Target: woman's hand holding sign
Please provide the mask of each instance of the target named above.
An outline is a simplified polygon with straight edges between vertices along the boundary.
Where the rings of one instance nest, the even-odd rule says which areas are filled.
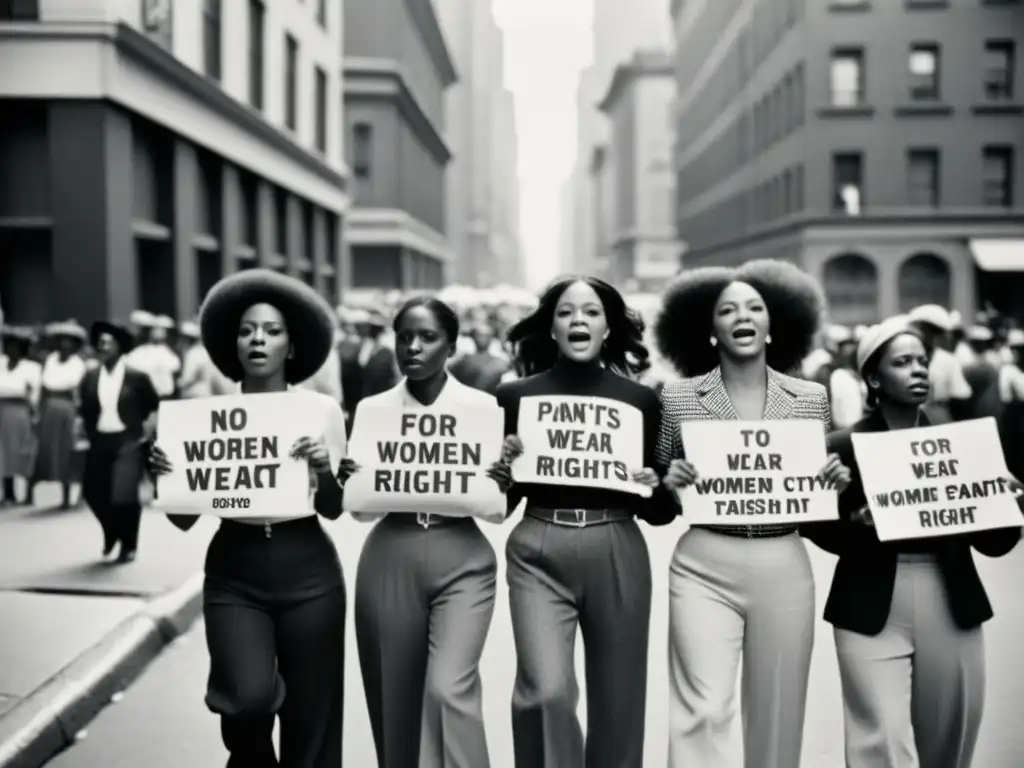
[[[668,470],[662,481],[666,487],[672,490],[681,490],[693,484],[698,478],[698,473],[693,464],[686,460],[677,458],[672,460],[669,465]]]
[[[819,478],[824,481],[829,488],[836,490],[837,493],[842,493],[849,485],[851,478],[850,469],[843,464],[839,455],[834,453],[828,456],[826,464],[818,474]]]
[[[645,467],[645,468],[633,472],[631,476],[634,482],[652,489],[657,487],[661,482],[661,480],[653,469]]]
[[[293,444],[290,455],[293,459],[305,460],[313,472],[319,474],[331,472],[330,457],[328,449],[323,439],[315,439],[308,437],[301,437]]]
[[[869,507],[865,505],[851,513],[850,520],[855,523],[870,527],[874,527],[874,522],[872,514]]]
[[[495,481],[502,493],[506,493],[514,482],[511,469],[512,462],[522,455],[524,449],[521,439],[515,435],[507,435],[504,440],[501,458],[486,470],[486,475]]]
[[[336,478],[340,486],[344,487],[345,483],[350,477],[361,469],[360,465],[356,463],[351,457],[345,457],[340,462]]]
[[[170,474],[174,469],[165,452],[155,443],[151,445],[148,458],[148,466],[151,473],[155,476],[162,476]]]

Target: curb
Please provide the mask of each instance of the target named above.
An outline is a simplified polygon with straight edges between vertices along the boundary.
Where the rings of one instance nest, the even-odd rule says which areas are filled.
[[[201,613],[203,574],[198,573],[172,592],[153,600],[137,613],[121,622],[96,643],[48,680],[0,719],[0,768],[39,768],[55,755],[74,743],[77,733],[104,708],[115,694],[125,689],[156,657],[172,641],[186,631]]]

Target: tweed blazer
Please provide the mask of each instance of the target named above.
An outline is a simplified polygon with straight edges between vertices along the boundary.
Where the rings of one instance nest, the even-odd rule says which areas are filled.
[[[720,367],[716,367],[707,374],[666,383],[661,392],[663,412],[658,435],[656,458],[659,465],[667,466],[673,458],[685,458],[680,431],[682,424],[687,421],[722,420],[738,420],[738,416],[731,402],[723,381]],[[764,415],[764,420],[779,420],[802,419],[820,421],[825,435],[831,431],[831,411],[826,390],[821,384],[792,377],[769,368]],[[766,526],[701,526],[717,529],[727,529],[754,538],[759,536],[798,530],[796,525],[770,525]]]

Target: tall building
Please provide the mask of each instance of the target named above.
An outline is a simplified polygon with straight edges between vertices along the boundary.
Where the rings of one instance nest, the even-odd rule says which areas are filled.
[[[734,264],[759,255],[792,260],[823,282],[836,322],[867,323],[923,303],[938,302],[970,316],[984,300],[1018,315],[1024,314],[1024,159],[1024,21],[1020,4],[977,0],[882,2],[763,0],[723,0],[672,5],[677,86],[675,167],[677,175],[677,231],[689,242],[688,265]]]
[[[354,288],[402,289],[431,289],[443,286],[453,255],[446,234],[446,169],[453,155],[445,136],[445,93],[458,77],[431,0],[345,0],[344,119],[347,155],[353,178],[353,207],[346,227]]]
[[[608,260],[607,278],[629,290],[658,291],[679,270],[681,250],[675,231],[675,179],[672,167],[673,125],[670,119],[675,93],[674,69],[669,53],[658,50],[640,50],[615,69],[599,107],[608,118],[610,129],[607,143],[595,150],[594,161],[598,255]]]
[[[72,316],[85,323],[101,317],[125,317],[136,307],[181,318],[192,316],[209,287],[225,274],[256,265],[274,268],[304,279],[335,302],[346,279],[342,222],[349,204],[342,144],[339,66],[343,23],[338,3],[271,0],[124,2],[117,0],[22,0],[0,3],[0,170],[0,292],[8,321],[37,322]]]
[[[592,233],[596,225],[589,171],[595,147],[605,144],[608,137],[607,120],[597,107],[616,67],[631,56],[635,49],[667,47],[671,41],[667,0],[593,0],[592,63],[581,75],[577,95],[577,158],[573,173],[575,194],[572,209],[575,238],[571,260],[573,271],[604,275],[611,264],[597,257]]]
[[[485,287],[507,282],[507,276],[521,273],[518,234],[518,196],[517,141],[513,95],[505,87],[503,31],[497,25],[490,0],[440,0],[434,3],[459,76],[459,81],[446,92],[446,135],[453,153],[447,176],[447,231],[453,254],[452,280],[458,284]]]

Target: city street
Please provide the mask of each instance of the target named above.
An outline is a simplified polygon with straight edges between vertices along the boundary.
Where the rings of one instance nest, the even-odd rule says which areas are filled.
[[[199,768],[222,766],[226,757],[220,744],[217,720],[204,709],[203,700],[207,663],[202,623],[167,649],[117,703],[110,706],[89,725],[75,746],[49,763],[54,768],[158,768],[187,765]],[[1010,768],[1024,764],[1024,741],[1021,737],[1017,715],[1024,696],[1024,678],[1019,671],[1018,639],[1024,632],[1024,604],[1018,594],[1024,567],[1024,546],[1000,562],[977,558],[998,616],[988,626],[989,685],[986,718],[975,764],[984,768]],[[682,524],[663,529],[647,529],[656,579],[649,686],[647,767],[665,766],[667,723],[666,628],[667,620],[667,563]],[[830,630],[819,621],[805,738],[804,768],[842,768],[840,694]],[[514,671],[514,655],[505,591],[502,587],[483,663],[486,719],[493,767],[512,766],[509,703]],[[375,764],[355,650],[352,626],[349,618],[345,727],[345,764],[362,768]],[[331,526],[351,587],[359,551],[367,528],[347,518]],[[811,548],[817,577],[819,606],[824,600],[832,569],[832,558]],[[503,552],[506,529],[487,528],[497,551]],[[163,558],[154,546],[148,556]]]

